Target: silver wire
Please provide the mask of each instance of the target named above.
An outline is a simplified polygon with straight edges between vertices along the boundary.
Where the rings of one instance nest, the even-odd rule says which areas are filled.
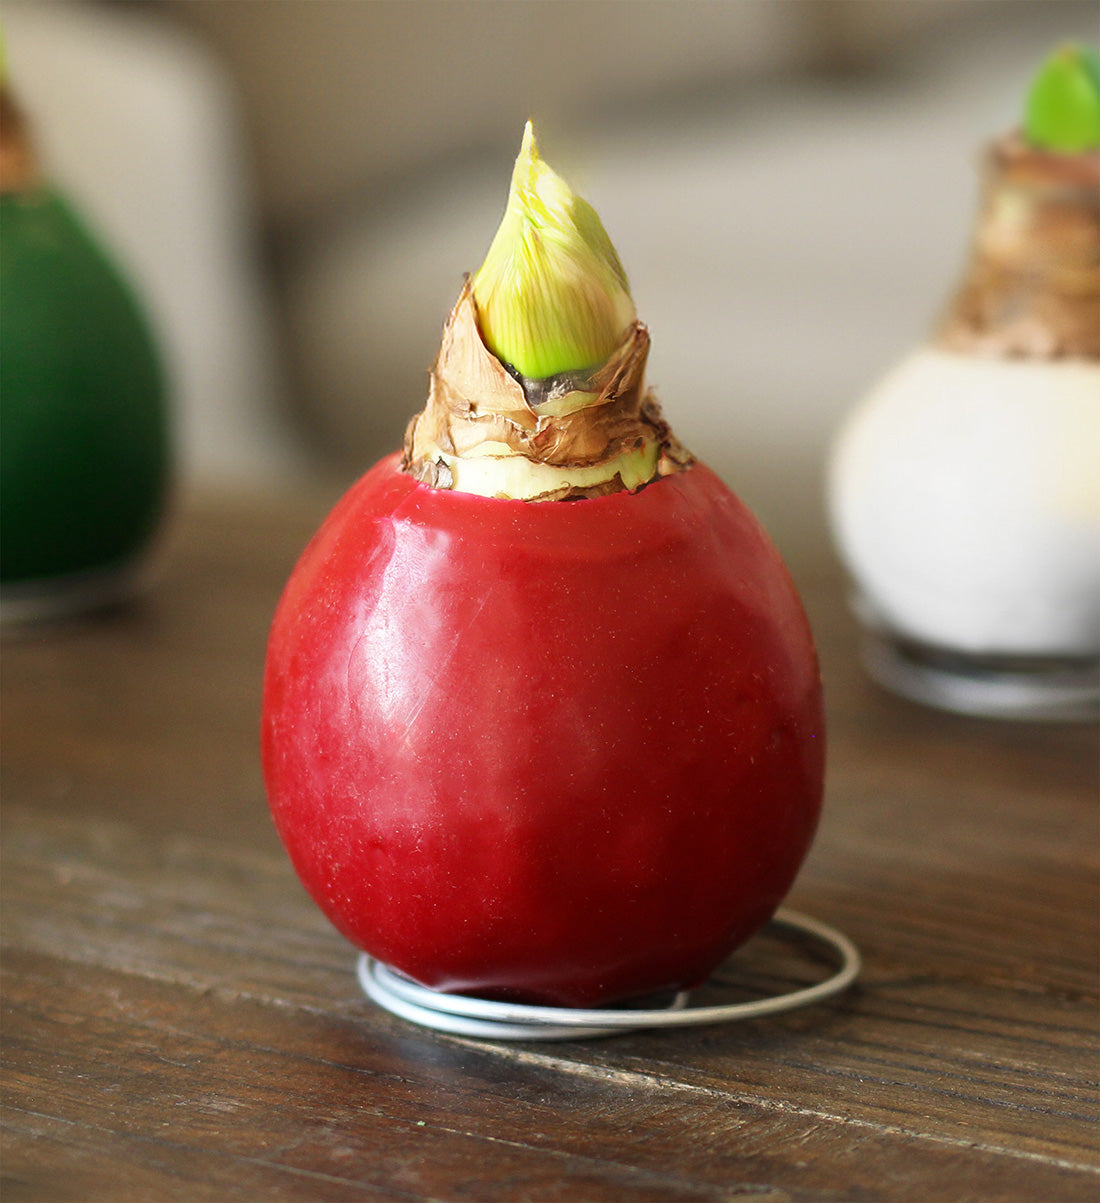
[[[816,919],[784,908],[775,914],[769,927],[813,938],[830,949],[839,963],[835,974],[811,986],[749,1002],[691,1007],[689,992],[678,992],[667,1007],[656,1009],[581,1009],[514,1004],[438,992],[419,985],[363,952],[358,960],[358,978],[365,993],[379,1006],[411,1022],[453,1034],[504,1040],[556,1040],[600,1037],[639,1029],[707,1025],[761,1017],[813,1004],[846,990],[856,979],[862,966],[860,952],[846,935]]]

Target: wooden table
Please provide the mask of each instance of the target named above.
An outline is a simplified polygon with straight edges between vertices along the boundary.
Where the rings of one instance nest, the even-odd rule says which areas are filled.
[[[855,636],[835,578],[800,581],[819,637],[830,709],[831,755],[826,821],[790,904],[847,931],[865,952],[865,972],[853,992],[811,1009],[749,1023],[543,1045],[482,1043],[413,1027],[364,1001],[354,977],[354,951],[333,932],[300,889],[268,820],[257,757],[258,698],[267,625],[283,580],[328,502],[191,504],[176,525],[156,591],[113,615],[7,642],[3,657],[4,1201],[43,1200],[605,1200],[1096,1200],[1100,1183],[1097,1125],[1097,743],[1090,726],[1005,724],[952,717],[898,701],[866,682],[855,661]],[[759,940],[732,962],[747,983],[813,976],[796,957],[785,969]]]

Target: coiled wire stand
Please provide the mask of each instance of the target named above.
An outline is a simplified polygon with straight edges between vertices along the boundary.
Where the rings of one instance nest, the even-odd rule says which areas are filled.
[[[700,1006],[690,1005],[690,991],[678,992],[666,1007],[651,1009],[579,1009],[515,1004],[442,993],[420,986],[363,952],[358,961],[358,977],[363,990],[376,1004],[406,1020],[452,1034],[502,1040],[559,1040],[608,1036],[634,1030],[715,1024],[762,1017],[817,1003],[846,990],[855,980],[861,968],[860,952],[845,934],[811,917],[786,909],[778,911],[769,925],[771,929],[813,938],[835,957],[839,966],[832,976],[811,986],[747,1002]]]

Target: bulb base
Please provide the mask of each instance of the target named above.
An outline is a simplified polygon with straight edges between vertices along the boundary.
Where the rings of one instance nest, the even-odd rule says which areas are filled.
[[[17,636],[40,625],[65,622],[127,603],[145,593],[151,585],[152,571],[147,556],[142,554],[132,559],[100,568],[50,577],[9,582],[0,586],[0,628],[5,636]]]
[[[1085,722],[1100,720],[1100,657],[1057,657],[1045,655],[980,656],[921,644],[871,625],[864,625],[860,658],[868,675],[882,687],[913,702],[949,712],[992,719],[1024,721]]]

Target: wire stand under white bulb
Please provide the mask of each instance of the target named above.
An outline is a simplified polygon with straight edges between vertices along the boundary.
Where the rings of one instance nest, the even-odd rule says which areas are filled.
[[[825,946],[838,962],[836,973],[819,983],[774,996],[732,1004],[691,1006],[689,991],[678,992],[667,1006],[655,1009],[582,1009],[514,1004],[438,992],[419,985],[364,953],[358,960],[358,977],[364,991],[376,1004],[408,1021],[453,1034],[502,1040],[559,1040],[608,1036],[634,1030],[714,1024],[762,1017],[814,1004],[844,991],[856,980],[862,964],[859,951],[846,935],[815,919],[786,909],[777,912],[768,928],[811,938]]]

